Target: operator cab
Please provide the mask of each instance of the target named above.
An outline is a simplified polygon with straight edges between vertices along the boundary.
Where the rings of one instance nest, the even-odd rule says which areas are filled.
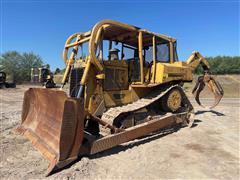
[[[63,54],[64,60],[67,65],[67,69],[63,79],[64,84],[69,76],[71,80],[70,83],[70,96],[77,97],[80,91],[81,84],[85,84],[87,80],[87,77],[93,77],[97,75],[97,82],[91,82],[94,83],[101,83],[103,91],[110,94],[111,98],[114,96],[113,91],[127,94],[130,90],[130,88],[151,87],[156,86],[164,82],[165,80],[162,76],[165,70],[165,65],[174,63],[177,59],[176,46],[176,39],[161,34],[153,33],[137,27],[119,23],[115,23],[111,21],[109,24],[98,24],[91,31],[83,33],[76,33],[69,37],[66,43]],[[90,69],[91,64],[95,66],[94,70],[88,72],[87,76],[84,76],[84,69]],[[71,64],[70,59],[74,60],[75,64]],[[69,75],[69,69],[71,69],[71,74]],[[126,94],[125,99],[130,99],[127,96]],[[92,61],[90,66],[88,62]],[[157,73],[159,70],[163,71]],[[75,38],[75,42],[71,43],[74,40]]]
[[[123,90],[128,88],[130,84],[147,84],[154,83],[155,79],[155,69],[157,63],[173,63],[178,60],[176,49],[176,40],[172,38],[144,31],[139,36],[139,32],[134,31],[130,31],[129,29],[118,27],[113,26],[109,26],[104,29],[100,34],[99,40],[96,49],[96,57],[99,62],[103,65],[105,73],[105,89],[110,90]],[[139,51],[140,47],[143,50]],[[126,76],[127,78],[122,77]]]

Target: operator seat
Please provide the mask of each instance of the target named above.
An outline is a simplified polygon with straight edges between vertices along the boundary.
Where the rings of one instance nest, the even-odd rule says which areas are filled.
[[[109,50],[109,54],[110,60],[119,60],[119,54],[117,54],[121,51],[119,49],[115,48]]]

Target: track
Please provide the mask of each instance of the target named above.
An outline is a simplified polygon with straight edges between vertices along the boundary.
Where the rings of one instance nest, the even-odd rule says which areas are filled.
[[[181,92],[183,100],[183,103],[187,105],[188,109],[187,108],[187,113],[193,113],[193,107],[188,99],[181,86],[177,85],[173,85],[173,86],[163,90],[162,89],[154,91],[149,95],[134,102],[133,103],[118,107],[115,107],[111,108],[105,112],[102,116],[102,120],[103,120],[109,124],[113,124],[114,120],[119,117],[119,116],[125,114],[123,115],[129,114],[146,107],[154,103],[162,98],[168,92],[174,88],[178,88]]]

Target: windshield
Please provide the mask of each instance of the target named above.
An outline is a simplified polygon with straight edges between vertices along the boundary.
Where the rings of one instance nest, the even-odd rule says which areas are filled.
[[[138,57],[137,50],[137,48],[132,46],[130,46],[121,42],[112,41],[106,40],[104,40],[99,42],[96,52],[96,56],[98,60],[106,61],[109,60],[132,60],[137,57]]]

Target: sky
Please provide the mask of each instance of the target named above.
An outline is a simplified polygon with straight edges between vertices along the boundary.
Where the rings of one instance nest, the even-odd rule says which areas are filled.
[[[83,32],[88,31],[99,21],[105,19],[111,19],[140,27],[147,30],[171,36],[177,38],[178,44],[178,55],[180,60],[186,60],[195,49],[205,56],[213,56],[222,55],[235,56],[240,54],[239,40],[239,8],[240,2],[228,0],[215,1],[211,0],[197,1],[184,0],[180,1],[174,0],[163,0],[133,1],[120,0],[116,1],[112,0],[99,1],[51,0],[1,0],[1,6],[0,12],[1,16],[1,37],[0,35],[1,54],[7,51],[14,50],[21,52],[33,52],[40,55],[45,63],[50,64],[52,70],[65,67],[62,57],[62,53],[65,42],[70,35],[76,32]]]

